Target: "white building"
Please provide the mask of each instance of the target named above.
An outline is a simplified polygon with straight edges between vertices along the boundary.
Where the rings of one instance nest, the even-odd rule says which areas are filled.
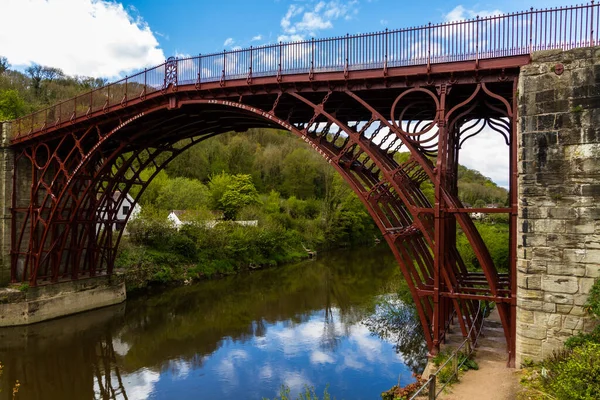
[[[185,224],[190,224],[192,221],[185,218],[185,216],[193,216],[195,212],[184,210],[172,210],[167,218],[170,222],[176,229],[180,229],[181,226]],[[258,226],[258,220],[251,220],[247,221],[231,221],[237,224],[244,226]],[[214,228],[218,223],[223,222],[220,220],[208,220],[202,222],[206,228]]]
[[[108,223],[113,222],[112,231],[119,231],[125,228],[126,222],[135,218],[141,212],[141,208],[138,203],[134,205],[134,199],[127,193],[123,196],[121,191],[115,191],[108,201],[105,199],[104,204],[99,207],[98,211],[100,219],[104,223],[98,223],[98,231],[105,228]],[[108,215],[110,210],[112,215]],[[108,205],[109,200],[112,204]]]

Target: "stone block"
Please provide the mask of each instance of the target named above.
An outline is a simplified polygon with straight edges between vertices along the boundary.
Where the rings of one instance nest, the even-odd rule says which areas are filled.
[[[520,298],[526,300],[543,300],[544,298],[544,292],[540,290],[530,290],[519,287],[518,292],[519,299]]]
[[[541,276],[539,275],[531,275],[526,278],[526,288],[532,290],[541,290]]]
[[[570,314],[573,308],[573,306],[564,304],[557,304],[557,311],[555,312],[562,314]]]
[[[547,313],[556,313],[557,311],[557,305],[553,303],[543,303],[542,308],[543,311]]]
[[[557,294],[559,293],[552,294],[548,293],[550,294],[545,294],[543,298],[545,303],[551,303],[567,305],[572,305],[574,302],[573,295],[567,294]]]
[[[584,248],[582,249],[565,249],[563,255],[564,253],[564,262],[576,263],[589,264],[600,265],[600,249],[590,249]]]
[[[533,226],[533,232],[538,233],[566,233],[566,221],[562,220],[550,219],[543,219],[541,220],[535,220]]]
[[[542,277],[542,288],[544,291],[565,294],[572,294],[576,293],[579,289],[579,283],[578,278],[574,277],[565,276],[557,275],[547,275]]]
[[[589,294],[591,289],[595,282],[595,278],[580,278],[579,283],[579,294],[583,294],[585,295]]]
[[[585,276],[588,277],[592,278],[596,278],[600,277],[600,265],[596,264],[591,264],[593,265],[586,265],[586,271]]]
[[[530,324],[522,323],[517,325],[517,335],[525,338],[534,339],[545,339],[547,336],[547,330],[545,326],[541,326]]]
[[[568,316],[563,319],[562,327],[566,329],[577,330],[582,330],[583,328],[584,322],[583,318],[575,316]]]
[[[550,357],[553,353],[554,352],[562,349],[564,344],[564,341],[554,338],[549,338],[541,343],[541,357],[544,358]]]
[[[531,324],[534,323],[534,316],[536,312],[531,311],[527,310],[521,310],[517,313],[517,317],[518,321]],[[540,312],[540,314],[547,315],[546,313]]]
[[[566,276],[573,276],[577,277],[586,275],[586,269],[585,265],[572,263],[572,264],[563,262],[557,263],[552,262],[548,262],[547,266],[547,270],[548,274]]]
[[[538,311],[542,310],[543,302],[540,300],[533,300],[523,299],[519,297],[517,299],[517,306],[520,308],[525,310]]]
[[[557,262],[562,260],[563,256],[563,250],[559,248],[543,247],[533,247],[532,250],[532,254],[531,259],[535,261],[555,261]]]
[[[589,314],[584,307],[583,307],[579,305],[574,305],[570,311],[569,314],[576,316],[583,317],[588,316]]]

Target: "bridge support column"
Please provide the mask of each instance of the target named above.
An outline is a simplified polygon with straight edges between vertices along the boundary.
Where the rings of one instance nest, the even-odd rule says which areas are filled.
[[[0,286],[6,286],[10,281],[11,257],[11,213],[12,193],[13,185],[12,180],[14,165],[14,151],[9,147],[10,139],[10,126],[8,123],[0,122],[1,139],[0,146]]]
[[[591,287],[600,274],[600,48],[582,48],[568,51],[555,50],[535,53],[530,64],[522,68],[519,83],[519,143],[518,160],[519,204],[517,264],[517,328],[516,345],[517,367],[524,358],[539,360],[547,357],[570,336],[594,328],[583,307]]]

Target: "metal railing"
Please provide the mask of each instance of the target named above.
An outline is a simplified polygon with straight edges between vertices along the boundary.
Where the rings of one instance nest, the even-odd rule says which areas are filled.
[[[218,82],[223,86],[228,80],[245,79],[251,84],[253,78],[269,76],[281,80],[282,76],[292,74],[308,74],[311,79],[316,72],[344,71],[346,77],[353,70],[382,69],[386,73],[388,68],[462,61],[469,61],[530,54],[534,51],[561,48],[565,50],[577,47],[592,46],[598,42],[600,19],[599,4],[592,3],[549,9],[531,9],[526,11],[453,22],[447,22],[403,29],[294,42],[273,44],[179,59],[171,58],[161,65],[151,68],[13,121],[12,134],[18,137],[61,125],[100,111],[108,111],[155,92],[164,90],[170,85],[194,84],[199,90],[204,83]]]
[[[454,382],[454,378],[458,379],[458,374],[460,369],[469,358],[477,344],[480,335],[482,330],[487,310],[487,303],[480,301],[479,303],[478,310],[467,336],[464,340],[452,353],[445,362],[438,367],[436,372],[430,375],[428,380],[411,396],[409,400],[417,399],[418,396],[424,396],[426,392],[429,400],[436,400],[450,382]],[[446,380],[438,389],[438,374],[450,363],[452,363],[452,374]],[[475,338],[471,344],[471,337],[479,319],[479,326],[475,334]],[[459,358],[461,354],[466,355],[461,362]],[[464,347],[466,351],[461,351]]]

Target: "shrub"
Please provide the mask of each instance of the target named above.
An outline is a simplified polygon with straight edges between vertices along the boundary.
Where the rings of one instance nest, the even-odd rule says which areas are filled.
[[[595,400],[600,399],[600,344],[594,343],[587,343],[574,349],[572,354],[563,360],[547,364],[552,378],[548,380],[548,392],[553,393],[558,399],[573,400]]]

